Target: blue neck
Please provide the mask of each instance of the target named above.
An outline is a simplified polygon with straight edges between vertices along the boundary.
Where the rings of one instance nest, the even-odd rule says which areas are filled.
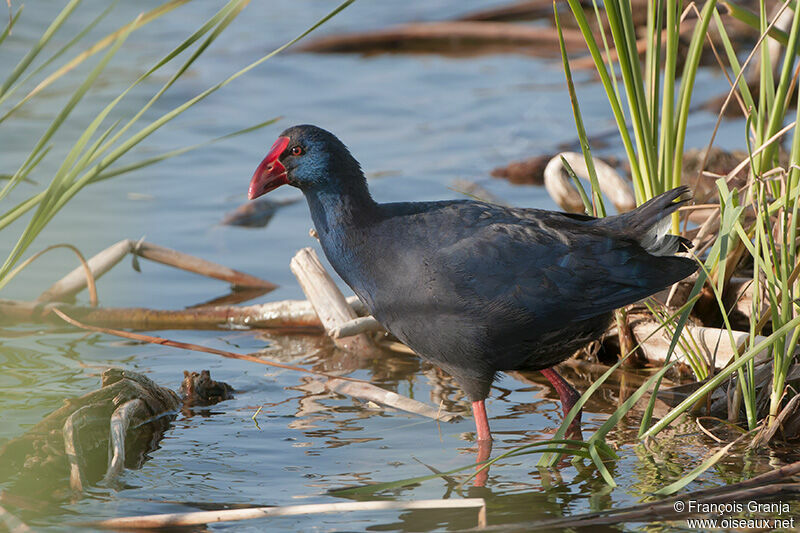
[[[321,239],[323,235],[328,236],[337,233],[341,234],[344,227],[357,227],[367,224],[374,219],[377,213],[377,203],[372,199],[365,187],[361,190],[340,191],[323,188],[314,188],[303,191],[308,203],[313,221]]]

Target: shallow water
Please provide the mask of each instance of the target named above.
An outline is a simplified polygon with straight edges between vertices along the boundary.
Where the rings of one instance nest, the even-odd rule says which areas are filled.
[[[490,168],[527,156],[548,153],[576,138],[559,61],[515,55],[477,57],[308,55],[281,54],[197,106],[148,140],[138,152],[143,157],[235,131],[271,117],[284,116],[276,125],[86,189],[47,228],[33,248],[69,241],[89,256],[122,238],[140,237],[271,280],[281,287],[255,302],[303,297],[287,265],[298,248],[319,245],[307,235],[311,223],[303,201],[281,209],[264,230],[219,226],[224,214],[244,201],[249,177],[278,133],[291,124],[309,122],[331,129],[348,145],[367,171],[374,196],[381,201],[458,198],[450,187],[454,179],[474,180],[497,196],[517,206],[555,208],[543,188],[515,187],[487,176]],[[74,529],[68,522],[118,516],[211,509],[227,504],[276,505],[346,501],[323,493],[339,487],[427,475],[427,465],[446,471],[475,461],[474,430],[467,401],[446,376],[411,356],[387,351],[382,358],[363,360],[333,350],[327,340],[316,336],[284,336],[256,331],[162,331],[153,334],[243,353],[267,350],[271,359],[350,375],[468,416],[445,425],[345,397],[302,390],[307,377],[245,362],[70,330],[14,325],[0,331],[0,442],[19,435],[68,398],[97,389],[103,368],[117,366],[145,373],[162,385],[178,388],[184,369],[206,369],[238,390],[234,399],[178,417],[142,468],[124,472],[120,490],[94,488],[84,495],[47,504],[18,500],[13,508],[30,524],[45,529]],[[535,455],[514,459],[493,467],[486,488],[464,486],[461,494],[487,498],[489,524],[508,524],[623,506],[641,501],[652,490],[682,476],[717,447],[691,423],[663,435],[663,452],[654,456],[632,445],[638,421],[633,416],[608,437],[622,458],[609,467],[620,486],[611,490],[592,467],[537,470]],[[150,118],[162,114],[302,31],[330,8],[317,1],[253,2],[193,68],[153,107]],[[59,146],[68,146],[98,109],[145,68],[213,13],[214,5],[195,3],[136,32],[61,133]],[[228,292],[224,284],[144,261],[138,274],[124,261],[98,283],[101,304],[108,306],[186,307]],[[548,383],[536,375],[533,383],[504,375],[496,384],[487,405],[496,439],[495,452],[550,436],[560,424],[560,408]],[[235,530],[344,530],[407,531],[464,529],[476,526],[475,510],[366,512],[282,518],[234,524]],[[321,33],[381,27],[394,22],[446,18],[486,3],[442,0],[430,2],[357,2],[322,29]],[[1,130],[0,172],[14,171],[85,70],[80,71],[37,99]],[[66,251],[54,251],[24,271],[1,295],[5,298],[32,299],[76,264]],[[58,2],[30,4],[2,51],[0,69],[6,73],[47,24]],[[692,483],[695,489],[751,476],[791,458],[733,456]],[[600,89],[589,76],[577,74],[581,103],[588,131],[603,131],[613,125]],[[391,499],[459,497],[446,481],[438,479],[373,495]],[[619,389],[604,387],[583,417],[586,436],[616,408]],[[128,116],[167,80],[168,70],[134,90],[115,116]],[[104,4],[87,1],[53,46],[62,44]],[[703,147],[713,115],[695,113],[687,144]],[[724,124],[717,145],[740,146],[743,120]],[[120,3],[105,30],[133,18],[146,3]],[[718,92],[722,80],[712,72],[702,72],[696,93],[699,100]],[[0,252],[7,252],[24,226],[17,224],[0,233]],[[33,178],[43,185],[57,165],[58,147]],[[11,206],[36,189],[23,183],[6,202]],[[585,388],[593,377],[567,373],[568,378]],[[287,188],[274,194],[285,199],[298,194]]]

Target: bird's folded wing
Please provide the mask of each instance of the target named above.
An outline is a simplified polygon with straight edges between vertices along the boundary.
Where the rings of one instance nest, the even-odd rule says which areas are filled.
[[[570,321],[590,318],[644,298],[676,281],[686,269],[686,259],[654,256],[648,253],[634,240],[610,235],[601,228],[569,228],[569,220],[565,226],[551,229],[540,224],[496,223],[483,226],[438,252],[439,270],[460,293],[470,295],[475,306],[490,314],[495,308],[500,312],[545,322]]]

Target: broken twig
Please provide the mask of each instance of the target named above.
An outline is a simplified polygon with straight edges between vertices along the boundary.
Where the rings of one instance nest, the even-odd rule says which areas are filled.
[[[333,337],[334,330],[357,318],[357,314],[347,303],[345,298],[323,266],[312,248],[303,248],[291,260],[290,266],[308,299],[318,316],[328,334],[332,336],[337,346],[344,349],[356,351],[369,350],[374,348],[374,343],[365,334],[361,333],[345,338],[339,337]]]
[[[330,332],[330,336],[335,339],[347,337],[369,332],[384,331],[383,327],[373,316],[365,316],[356,318],[342,324],[335,328]]]
[[[385,405],[432,419],[448,422],[458,417],[459,415],[435,408],[426,404],[376,386],[368,383],[357,383],[335,379],[330,379],[323,384],[329,391],[366,400]]]

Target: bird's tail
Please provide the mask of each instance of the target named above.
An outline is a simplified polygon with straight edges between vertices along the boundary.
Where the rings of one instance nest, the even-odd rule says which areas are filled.
[[[691,248],[691,242],[680,236],[668,234],[670,223],[669,215],[691,199],[690,189],[685,186],[680,186],[653,198],[632,211],[606,219],[616,229],[632,236],[640,243],[643,248],[653,255],[660,256],[670,256],[678,252]]]

